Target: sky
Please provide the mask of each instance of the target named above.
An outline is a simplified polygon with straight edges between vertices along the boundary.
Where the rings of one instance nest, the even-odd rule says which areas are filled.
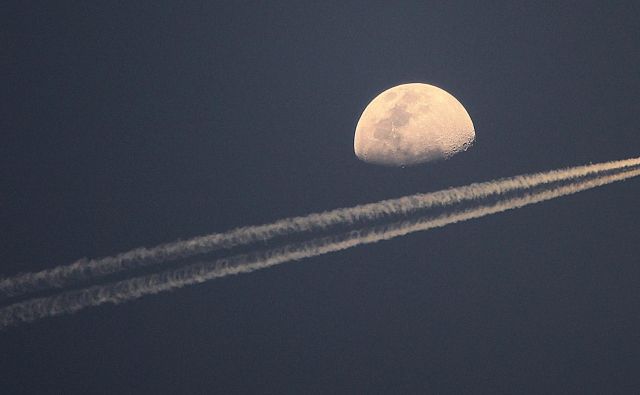
[[[127,250],[305,214],[514,175],[639,156],[640,138],[637,120],[640,53],[640,6],[635,2],[433,2],[138,2],[9,2],[0,6],[2,101],[0,108],[0,278]],[[640,180],[633,179],[531,207],[152,296],[116,306],[109,304],[0,331],[0,388],[2,393],[405,393],[474,391],[479,393],[628,392],[640,386],[640,325],[638,199]],[[475,124],[476,145],[449,160],[401,169],[375,166],[358,161],[352,150],[356,122],[367,104],[381,91],[408,81],[430,83],[451,92],[464,106]]]

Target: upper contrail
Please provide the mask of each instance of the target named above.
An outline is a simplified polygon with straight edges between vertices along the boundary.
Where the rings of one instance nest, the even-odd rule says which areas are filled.
[[[18,296],[33,292],[64,287],[77,282],[95,279],[115,273],[143,266],[151,265],[221,249],[263,241],[293,233],[322,230],[341,224],[352,224],[362,221],[369,221],[387,216],[412,214],[417,211],[437,206],[445,206],[531,188],[550,183],[572,180],[583,177],[640,165],[640,157],[624,160],[581,166],[546,172],[518,176],[453,188],[435,192],[414,195],[346,208],[278,220],[270,224],[242,227],[223,233],[218,233],[165,244],[150,248],[139,248],[113,256],[90,260],[80,260],[74,263],[37,272],[21,274],[0,280],[0,295],[5,297]]]
[[[38,298],[16,303],[0,310],[0,329],[21,322],[29,322],[45,317],[74,312],[90,306],[95,306],[105,303],[118,303],[161,292],[233,274],[245,273],[291,261],[316,256],[382,240],[386,240],[418,231],[422,231],[514,209],[582,191],[640,175],[640,168],[597,177],[560,186],[550,187],[536,192],[502,200],[492,204],[446,213],[436,217],[421,218],[349,232],[343,235],[321,238],[305,242],[293,244],[263,252],[241,255],[210,262],[192,264],[182,268],[74,291],[65,292],[57,296]]]

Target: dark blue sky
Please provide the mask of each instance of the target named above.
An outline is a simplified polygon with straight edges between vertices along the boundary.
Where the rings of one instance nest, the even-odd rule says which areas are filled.
[[[155,2],[16,2],[0,6],[2,92],[0,161],[0,273],[2,277],[156,244],[292,216],[534,171],[639,156],[638,116],[640,84],[640,6],[635,2],[566,2],[546,6],[531,2],[260,2]],[[638,180],[632,180],[533,207],[146,298],[118,306],[104,306],[0,332],[0,388],[2,393],[126,393],[491,392],[629,392],[640,385],[640,331]],[[382,90],[404,82],[427,82],[448,90],[464,104],[476,127],[477,145],[449,161],[404,169],[382,168],[358,162],[353,153],[354,126],[367,103]]]

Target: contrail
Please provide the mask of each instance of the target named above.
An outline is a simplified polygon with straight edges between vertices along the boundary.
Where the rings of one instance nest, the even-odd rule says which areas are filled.
[[[56,296],[33,299],[17,303],[0,309],[0,329],[22,322],[28,322],[51,316],[72,313],[87,307],[108,303],[119,303],[136,299],[145,295],[153,294],[203,282],[228,275],[245,273],[287,262],[316,256],[393,238],[419,231],[423,231],[518,208],[583,191],[640,175],[640,168],[602,176],[554,187],[512,198],[504,199],[495,203],[447,213],[434,217],[421,218],[353,231],[337,236],[321,238],[305,242],[292,244],[266,251],[220,259],[213,262],[196,263],[178,269],[125,280],[110,284],[94,286],[84,289],[66,292]]]
[[[83,259],[71,264],[37,272],[21,274],[0,280],[0,297],[13,297],[54,288],[60,288],[84,281],[93,280],[115,273],[206,253],[221,249],[250,244],[296,233],[317,231],[343,224],[350,225],[391,216],[405,215],[436,206],[446,206],[532,188],[550,183],[573,180],[583,177],[640,165],[640,158],[627,159],[518,176],[453,188],[431,193],[417,194],[409,196],[303,216],[283,219],[265,225],[241,227],[224,233],[218,233],[165,244],[150,248],[139,248],[113,256],[90,260]]]

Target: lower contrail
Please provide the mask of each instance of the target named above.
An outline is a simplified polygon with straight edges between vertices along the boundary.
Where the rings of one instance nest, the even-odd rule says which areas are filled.
[[[60,288],[84,281],[93,280],[115,273],[149,265],[157,264],[231,247],[250,244],[296,233],[324,230],[342,224],[350,225],[382,218],[410,214],[436,206],[446,206],[532,188],[551,183],[574,180],[591,175],[596,175],[640,165],[640,158],[623,160],[575,167],[541,173],[518,176],[453,188],[431,193],[419,194],[367,204],[297,217],[282,219],[270,224],[237,228],[228,232],[213,234],[165,244],[150,248],[139,248],[113,256],[90,260],[83,259],[73,263],[38,272],[21,274],[0,280],[0,297],[11,297],[54,288]]]
[[[108,303],[120,303],[144,296],[204,282],[213,279],[233,274],[245,273],[291,261],[307,258],[342,250],[356,246],[390,239],[414,232],[432,229],[521,207],[568,195],[634,177],[640,176],[640,169],[636,169],[605,175],[560,186],[551,187],[529,194],[501,200],[495,203],[447,213],[434,217],[421,218],[349,232],[338,236],[326,237],[304,242],[292,244],[266,251],[226,258],[210,262],[192,264],[179,269],[125,280],[110,284],[94,286],[80,290],[66,292],[56,296],[33,299],[13,304],[0,309],[0,329],[22,322],[28,322],[55,315],[72,313],[87,307]]]

